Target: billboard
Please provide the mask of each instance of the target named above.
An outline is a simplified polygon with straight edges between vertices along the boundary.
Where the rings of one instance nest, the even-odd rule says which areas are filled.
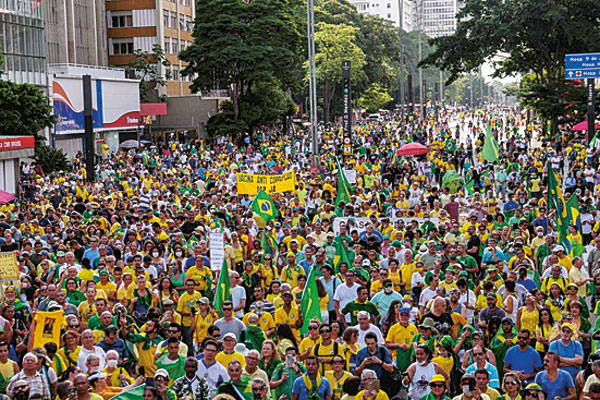
[[[134,128],[138,126],[140,106],[138,81],[122,79],[92,78],[92,108],[93,128],[98,131],[105,130],[112,130],[122,128]],[[52,93],[54,113],[56,116],[55,133],[59,134],[82,133],[84,129],[83,90],[83,81],[82,76],[66,76],[54,75],[52,83]]]

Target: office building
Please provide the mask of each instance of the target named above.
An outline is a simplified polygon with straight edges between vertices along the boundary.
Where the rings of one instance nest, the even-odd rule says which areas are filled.
[[[30,83],[47,90],[46,59],[44,32],[44,24],[41,0],[0,0],[0,55],[3,59],[0,68],[4,74],[3,78],[16,83]]]
[[[414,23],[415,21],[415,3],[411,0],[349,0],[355,6],[358,12],[362,14],[373,15],[392,22],[396,26],[402,27],[404,31],[409,32],[415,29]]]
[[[456,15],[460,9],[461,5],[458,0],[421,0],[421,13],[417,12],[417,29],[419,25],[418,18],[421,17],[422,28],[424,33],[429,37],[433,38],[451,35],[456,31],[457,20]]]
[[[171,73],[171,77],[160,91],[168,96],[183,96],[192,94],[189,89],[191,82],[188,77],[182,77],[180,71],[186,66],[177,56],[178,52],[192,44],[193,21],[195,17],[195,0],[111,0],[106,2],[108,49],[108,64],[115,66],[126,66],[133,57],[135,49],[151,52],[154,45],[159,43],[171,64],[170,67],[158,66],[164,77],[167,70]]]
[[[74,64],[98,66],[108,66],[107,39],[107,24],[105,4],[105,0],[43,0],[46,40],[47,64]]]

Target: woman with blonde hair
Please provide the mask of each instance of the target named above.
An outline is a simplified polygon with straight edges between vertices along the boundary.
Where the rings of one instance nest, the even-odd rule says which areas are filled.
[[[504,394],[498,397],[497,400],[522,400],[520,393],[522,388],[522,384],[520,378],[513,372],[505,373],[502,384],[502,389]]]
[[[262,370],[266,372],[270,380],[274,370],[281,362],[279,355],[277,351],[275,343],[271,340],[265,340],[262,345],[260,361],[258,367]]]

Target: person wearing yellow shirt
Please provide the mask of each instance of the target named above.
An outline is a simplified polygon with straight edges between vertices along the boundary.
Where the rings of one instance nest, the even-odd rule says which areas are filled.
[[[301,341],[299,348],[299,353],[298,360],[302,361],[305,360],[308,355],[310,355],[313,349],[316,344],[321,342],[321,338],[319,334],[319,330],[320,324],[316,321],[311,321],[308,326],[308,331],[309,335]]]
[[[300,336],[299,329],[302,325],[302,317],[298,309],[294,303],[293,305],[293,297],[291,291],[287,291],[281,294],[283,305],[275,311],[274,320],[275,318],[275,324],[288,324],[290,327],[295,337],[297,342],[300,342]]]
[[[235,351],[235,347],[237,343],[237,340],[235,334],[230,332],[224,335],[223,340],[223,351],[219,352],[216,357],[216,361],[220,363],[223,367],[227,368],[232,361],[235,360],[239,361],[242,366],[242,368],[245,367],[246,363],[245,357],[240,353]]]
[[[303,248],[307,243],[305,238],[302,236],[298,235],[298,228],[296,227],[292,227],[290,231],[290,235],[285,237],[282,241],[282,243],[286,245],[288,250],[291,250],[290,243],[294,239],[297,243],[299,248]]]
[[[553,252],[558,258],[558,264],[566,268],[567,272],[572,268],[572,260],[570,256],[566,254],[564,247],[562,245],[558,245],[553,248]]]
[[[325,372],[325,378],[329,381],[331,389],[331,400],[340,400],[343,395],[343,387],[344,383],[348,378],[354,376],[349,372],[344,370],[345,363],[344,358],[340,355],[334,355],[331,362],[332,370]]]
[[[293,252],[288,252],[286,256],[287,261],[288,265],[287,265],[282,269],[280,277],[281,282],[289,284],[292,288],[298,287],[298,280],[299,276],[305,274],[302,268],[296,264],[296,256]]]
[[[185,282],[186,291],[180,297],[177,306],[177,311],[183,316],[182,323],[183,340],[189,348],[193,348],[193,332],[194,334],[193,317],[199,307],[199,303],[203,296],[201,293],[195,290],[195,280],[188,278]]]
[[[319,332],[322,340],[314,346],[309,354],[318,357],[321,375],[325,375],[326,371],[332,371],[333,358],[337,356],[341,357],[343,361],[343,366],[345,366],[344,353],[343,346],[332,340],[331,335],[331,326],[328,324],[322,324],[319,328]]]
[[[189,268],[186,273],[188,279],[193,279],[197,283],[196,290],[200,292],[204,295],[207,295],[207,291],[209,291],[212,285],[213,277],[212,271],[204,265],[204,261],[202,256],[195,257],[195,265]]]
[[[99,271],[99,275],[100,279],[96,286],[98,290],[104,291],[107,295],[109,301],[114,302],[116,298],[117,293],[115,284],[109,280],[110,275],[108,271],[103,269]]]
[[[128,296],[128,288],[133,282],[132,274],[127,272],[123,274],[123,279],[121,287],[118,289],[116,297],[117,301],[127,306],[129,301]]]
[[[154,320],[148,320],[145,325],[145,329],[143,333],[139,334],[133,334],[133,327],[124,320],[121,321],[122,333],[125,338],[136,346],[138,354],[138,366],[144,368],[144,375],[148,378],[153,378],[157,368],[154,357],[158,345],[163,341],[162,337],[158,336],[158,326]]]
[[[96,299],[97,292],[94,287],[88,287],[85,294],[86,296],[86,300],[80,303],[78,307],[78,311],[81,317],[81,321],[87,328],[88,321],[90,317],[96,313],[95,303]]]
[[[210,310],[209,299],[206,297],[202,297],[198,304],[198,312],[194,316],[194,336],[196,343],[201,343],[208,335],[208,328],[213,325],[216,320],[218,319],[218,315]]]
[[[405,291],[412,291],[412,276],[416,271],[416,264],[413,260],[413,254],[411,249],[404,250],[405,258],[405,263],[401,266],[400,270],[402,279],[401,286],[403,286]]]
[[[389,329],[386,338],[386,346],[390,351],[396,362],[396,367],[403,372],[411,364],[412,358],[411,360],[412,343],[414,338],[419,332],[415,325],[410,323],[410,309],[407,307],[403,307],[399,309],[400,320]],[[396,352],[392,352],[395,348]]]

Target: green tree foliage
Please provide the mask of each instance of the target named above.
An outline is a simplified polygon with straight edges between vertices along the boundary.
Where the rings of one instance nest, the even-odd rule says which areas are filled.
[[[34,159],[40,165],[45,173],[49,173],[55,171],[71,171],[71,165],[68,160],[67,157],[61,149],[55,149],[43,143],[36,144]]]
[[[48,98],[43,91],[31,84],[19,84],[0,79],[0,135],[14,136],[17,135],[36,135],[36,143],[40,141],[39,132],[46,128],[52,127],[54,123],[53,109],[49,102]]]
[[[533,72],[535,84],[530,87],[540,99],[545,96],[544,103],[553,103],[554,106],[544,107],[536,110],[552,121],[553,132],[557,129],[559,117],[564,114],[564,109],[555,105],[562,99],[562,93],[571,89],[564,83],[564,58],[567,53],[586,52],[596,47],[600,39],[600,8],[595,0],[582,0],[562,1],[550,0],[492,1],[466,0],[464,8],[459,12],[457,30],[454,35],[434,39],[430,42],[438,48],[423,61],[423,65],[434,65],[445,69],[450,72],[449,82],[455,80],[460,74],[473,70],[492,57],[500,55],[493,62],[496,68],[495,76],[507,76],[519,73]],[[585,96],[578,101],[585,102]]]
[[[336,87],[341,83],[341,65],[343,60],[349,60],[351,65],[351,77],[352,81],[359,81],[364,73],[362,68],[365,64],[365,56],[362,50],[354,43],[355,39],[355,35],[358,29],[344,24],[336,25],[320,23],[316,26],[315,41],[316,50],[315,58],[317,82],[324,86],[324,110],[325,120],[329,120],[329,106],[334,95]]]
[[[258,82],[269,82],[275,77],[284,91],[297,84],[297,78],[289,72],[302,61],[298,58],[301,47],[297,21],[293,18],[295,6],[291,0],[205,0],[197,2],[195,26],[193,33],[194,41],[192,45],[179,53],[180,59],[188,63],[182,74],[195,76],[191,88],[193,92],[213,89],[217,83],[222,87],[232,86],[231,96],[234,120],[240,119],[240,100],[246,96],[253,96]]]
[[[166,80],[171,78],[170,70],[163,75],[160,71],[159,64],[167,68],[171,65],[162,48],[159,44],[154,44],[151,52],[136,49],[133,57],[126,68],[126,72],[129,78],[140,80],[139,89],[141,102],[145,103],[150,102],[165,101],[164,96],[159,96],[158,89],[166,85]]]
[[[392,99],[387,90],[378,83],[374,83],[368,88],[358,100],[358,106],[365,109],[368,113],[372,113],[376,112],[383,106],[393,100]]]

